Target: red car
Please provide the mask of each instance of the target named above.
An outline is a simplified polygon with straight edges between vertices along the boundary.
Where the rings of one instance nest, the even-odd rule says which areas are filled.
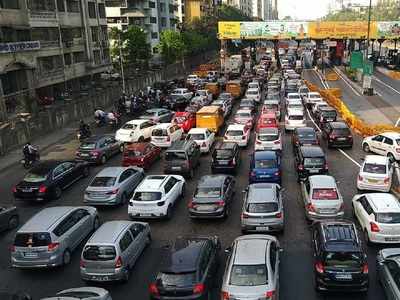
[[[184,111],[186,112],[176,112],[171,122],[176,124],[183,129],[183,131],[187,133],[190,129],[196,127],[196,119],[195,114],[188,112]]]
[[[257,129],[257,131],[261,128],[278,128],[279,126],[278,122],[276,118],[276,114],[273,112],[270,112],[262,114],[261,115],[257,123],[256,131]]]
[[[154,161],[160,158],[161,148],[158,147],[150,143],[133,143],[125,146],[124,148],[122,164],[124,167],[129,166],[137,166],[146,169],[150,168]]]

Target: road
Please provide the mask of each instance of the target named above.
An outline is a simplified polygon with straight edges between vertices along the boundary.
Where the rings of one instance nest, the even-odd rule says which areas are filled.
[[[151,221],[153,243],[144,253],[133,270],[128,284],[117,283],[102,285],[111,292],[113,300],[148,299],[147,287],[156,274],[164,249],[177,235],[196,234],[219,235],[224,250],[240,233],[240,215],[242,203],[242,190],[248,185],[249,155],[253,150],[254,132],[249,146],[241,152],[242,164],[237,176],[236,192],[229,218],[221,221],[191,221],[188,217],[186,205],[193,193],[197,180],[203,175],[210,174],[210,155],[202,155],[200,168],[196,170],[195,178],[188,181],[185,199],[178,204],[170,221]],[[297,183],[289,134],[284,134],[283,161],[283,180],[285,208],[285,233],[278,236],[284,251],[281,258],[280,289],[281,299],[290,300],[338,299],[343,300],[351,299],[384,299],[382,290],[376,281],[375,258],[379,247],[367,247],[370,275],[370,289],[366,298],[362,298],[358,294],[319,295],[313,289],[313,260],[311,246],[310,231],[304,216],[304,211],[300,199],[300,189]],[[31,294],[36,299],[51,295],[60,290],[84,285],[79,276],[79,265],[80,255],[83,245],[73,254],[70,266],[48,270],[19,270],[10,268],[9,252],[8,248],[12,243],[15,232],[6,232],[0,236],[0,250],[3,255],[0,256],[0,289],[13,290],[23,290]],[[354,162],[339,151],[329,149],[324,145],[331,174],[339,181],[339,187],[344,197],[346,218],[351,219],[351,200],[356,191],[356,178],[359,168],[357,164],[364,155],[360,149],[361,138],[355,137],[354,149],[344,151]],[[83,192],[91,179],[87,178],[79,182],[64,192],[61,199],[42,204],[16,202],[23,222],[44,207],[64,205],[82,205]],[[12,186],[22,178],[25,172],[22,168],[16,167],[0,174],[2,198],[2,204],[15,204],[11,192]],[[128,220],[127,206],[111,208],[100,208],[99,212],[102,222],[119,219]],[[49,150],[55,155],[59,152],[73,154],[74,142],[67,142]],[[162,159],[147,172],[151,175],[162,172]],[[108,161],[107,166],[119,166],[122,158],[118,156]],[[219,269],[219,283],[224,269],[223,262]],[[92,167],[93,177],[102,167]],[[316,84],[320,84],[316,78],[307,78]],[[219,293],[216,289],[214,299],[219,299]],[[225,255],[221,253],[221,261],[225,262]],[[309,125],[313,126],[312,122],[308,121]],[[105,128],[98,131],[103,132]]]

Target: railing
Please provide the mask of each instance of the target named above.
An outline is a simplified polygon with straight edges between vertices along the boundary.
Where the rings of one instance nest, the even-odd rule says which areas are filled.
[[[38,82],[41,82],[49,80],[57,80],[64,79],[64,69],[62,68],[57,68],[59,69],[55,69],[47,71],[43,70],[36,73],[36,78]]]
[[[58,40],[54,40],[56,41],[42,41],[40,42],[41,48],[58,48],[60,45]]]
[[[29,14],[30,19],[33,19],[41,21],[46,21],[57,22],[56,13],[55,11],[30,11]]]

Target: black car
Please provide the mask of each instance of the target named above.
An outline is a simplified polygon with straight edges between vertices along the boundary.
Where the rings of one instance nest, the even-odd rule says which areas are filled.
[[[366,292],[369,286],[367,257],[364,251],[355,226],[352,222],[344,221],[322,221],[313,224],[312,231],[312,242],[315,261],[314,265],[315,283],[315,289],[318,291],[357,291]]]
[[[82,142],[80,146],[76,152],[76,158],[80,160],[84,160],[90,162],[98,164],[105,164],[107,160],[118,153],[122,153],[124,149],[123,144],[117,141],[114,136],[108,135],[100,135],[96,136],[93,136],[89,138]]]
[[[322,128],[322,132],[323,136],[326,140],[329,148],[334,147],[348,147],[352,148],[353,144],[353,137],[350,129],[345,122],[329,122],[324,124]]]
[[[293,131],[292,140],[292,145],[294,150],[298,147],[305,145],[318,145],[319,143],[318,135],[313,127],[300,127],[302,128],[297,128]]]
[[[220,244],[218,237],[196,236],[191,237],[178,237],[173,245],[166,255],[163,255],[164,259],[161,269],[158,273],[154,282],[149,285],[150,299],[183,299],[204,300],[213,299],[212,291],[216,285],[218,264],[219,260]]]
[[[227,217],[229,213],[229,206],[232,204],[235,187],[235,180],[233,176],[220,174],[222,175],[206,175],[200,178],[192,199],[188,205],[189,216],[192,218],[220,218]]]
[[[189,105],[190,101],[186,98],[180,95],[170,95],[166,100],[163,107],[170,109],[168,110],[177,111],[184,111],[187,106]]]
[[[1,206],[0,207],[0,231],[9,230],[16,228],[19,224],[19,215],[16,207],[14,206],[9,207]]]
[[[40,201],[52,199],[57,199],[61,197],[62,190],[65,189],[81,178],[89,176],[89,167],[88,163],[84,161],[62,160],[47,160],[39,163],[27,173],[22,181],[13,188],[14,197],[18,200],[31,200]]]
[[[200,147],[195,141],[191,139],[181,140],[175,142],[169,147],[165,153],[164,172],[166,174],[182,174],[190,178],[194,178],[194,170],[200,163],[200,158],[201,154]]]
[[[326,158],[324,153],[321,147],[317,146],[302,146],[297,148],[295,152],[295,168],[297,172],[298,176],[298,180],[299,182],[307,178],[312,175],[322,175],[328,173],[328,167]]]
[[[240,164],[240,149],[237,143],[231,142],[223,142],[215,146],[212,156],[211,169],[212,173],[224,172],[232,172],[236,174],[238,165]]]
[[[242,99],[240,103],[239,104],[239,110],[242,109],[246,109],[250,110],[253,114],[256,112],[256,108],[255,101],[251,99]]]
[[[327,106],[329,107],[322,107],[316,111],[315,117],[317,122],[321,125],[322,125],[327,122],[335,122],[337,119],[337,112],[333,107]]]

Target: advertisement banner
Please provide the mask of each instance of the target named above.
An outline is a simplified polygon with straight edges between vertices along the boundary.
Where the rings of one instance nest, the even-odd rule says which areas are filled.
[[[240,22],[218,22],[218,38],[221,39],[239,39],[241,38],[240,33]]]
[[[377,31],[376,38],[381,39],[392,39],[399,38],[400,34],[400,22],[377,22]]]
[[[310,37],[317,39],[334,38],[340,39],[344,38],[355,39],[364,39],[367,37],[368,27],[368,22],[358,21],[354,21],[352,22],[309,22],[308,27],[308,32]],[[373,37],[376,35],[376,22],[371,22],[370,31],[370,36]]]
[[[246,39],[288,39],[292,38],[299,39],[304,39],[309,37],[307,36],[308,30],[308,22],[288,22],[271,21],[267,22],[240,22],[240,34],[241,38]]]

